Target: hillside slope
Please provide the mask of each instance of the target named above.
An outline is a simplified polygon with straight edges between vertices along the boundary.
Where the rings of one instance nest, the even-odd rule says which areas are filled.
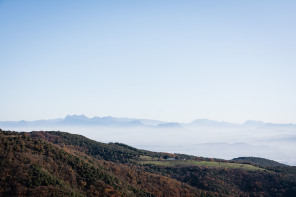
[[[40,132],[20,133],[0,130],[0,177],[0,196],[296,196],[296,178],[295,167],[283,166],[275,168],[260,167],[242,163],[238,161],[230,161],[198,157],[180,154],[159,153],[137,149],[124,144],[116,143],[105,144],[91,140],[82,136],[61,132]]]
[[[287,165],[279,163],[279,162],[274,161],[262,158],[256,157],[238,157],[233,159],[234,161],[247,162],[260,166],[269,167],[286,167]]]
[[[21,133],[0,131],[0,155],[1,159],[0,168],[1,181],[0,196],[161,196],[165,195],[172,196],[200,196],[204,195],[213,196],[218,196],[209,192],[203,191],[167,177],[147,172],[137,168],[131,164],[114,163],[110,161],[117,157],[127,161],[129,157],[119,157],[120,154],[126,155],[131,152],[126,153],[122,150],[129,150],[129,148],[123,148],[119,145],[109,145],[98,143],[98,147],[104,151],[104,155],[110,155],[110,160],[106,157],[107,160],[98,159],[85,153],[90,146],[83,146],[65,145],[68,136],[77,139],[83,139],[83,142],[91,144],[95,142],[79,136],[68,134],[63,138],[58,135],[43,132]],[[48,141],[53,139],[64,141],[56,145]],[[58,134],[65,135],[65,133],[59,133]]]

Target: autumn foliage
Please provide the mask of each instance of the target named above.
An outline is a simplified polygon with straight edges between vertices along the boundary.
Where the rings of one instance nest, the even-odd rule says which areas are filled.
[[[36,132],[24,133],[5,131],[0,130],[0,196],[178,196],[278,196],[296,196],[296,175],[294,167],[284,166],[273,166],[260,171],[249,171],[238,169],[231,169],[212,167],[188,166],[172,166],[144,165],[138,162],[145,159],[164,161],[171,157],[177,160],[203,160],[211,162],[240,162],[200,158],[187,155],[177,154],[159,153],[137,149],[120,143],[113,143],[105,144],[88,139],[82,136],[61,132]]]

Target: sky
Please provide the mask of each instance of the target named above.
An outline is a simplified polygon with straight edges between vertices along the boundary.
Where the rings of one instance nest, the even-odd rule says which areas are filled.
[[[257,0],[241,1],[231,0],[219,1],[183,0],[117,1],[113,0],[103,1],[53,0],[49,1],[31,0],[0,0],[0,121],[49,119],[64,117],[69,114],[83,114],[90,117],[97,116],[110,116],[154,119],[167,121],[190,122],[198,118],[202,118],[239,123],[249,120],[258,120],[279,123],[296,123],[296,11],[296,0]]]

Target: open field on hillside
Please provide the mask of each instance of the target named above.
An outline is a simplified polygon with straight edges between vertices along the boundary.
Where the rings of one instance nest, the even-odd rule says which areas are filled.
[[[188,166],[198,166],[209,167],[228,168],[233,168],[246,170],[250,171],[261,170],[266,170],[264,169],[247,164],[231,163],[218,162],[204,161],[186,160],[175,160],[173,161],[141,161],[138,163],[143,164],[149,164],[165,166],[169,167]]]

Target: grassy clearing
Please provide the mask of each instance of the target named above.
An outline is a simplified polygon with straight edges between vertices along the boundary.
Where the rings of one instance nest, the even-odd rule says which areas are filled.
[[[139,160],[146,161],[155,161],[160,159],[158,157],[154,157],[146,156],[141,155],[139,158]]]
[[[266,170],[264,169],[247,164],[230,163],[216,162],[204,161],[186,160],[177,160],[175,161],[141,161],[138,163],[143,164],[149,164],[165,166],[169,167],[188,166],[198,166],[211,167],[226,168],[230,168],[241,169],[250,171],[261,170]]]

